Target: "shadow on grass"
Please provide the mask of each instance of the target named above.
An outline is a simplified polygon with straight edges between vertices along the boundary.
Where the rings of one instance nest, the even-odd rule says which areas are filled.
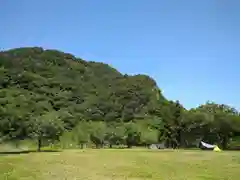
[[[60,150],[43,150],[39,151],[33,150],[24,150],[20,151],[6,151],[0,152],[0,155],[13,155],[22,154],[37,153],[47,153],[56,152],[60,152]]]

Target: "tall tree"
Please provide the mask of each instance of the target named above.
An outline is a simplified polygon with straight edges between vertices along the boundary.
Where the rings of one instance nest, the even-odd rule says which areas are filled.
[[[60,118],[59,117],[57,112],[53,111],[54,112],[48,112],[35,118],[33,118],[29,125],[29,130],[28,128],[31,137],[37,140],[38,147],[37,150],[40,151],[41,151],[42,143],[45,139],[57,140],[58,138],[64,130],[64,125]]]
[[[96,148],[102,148],[104,144],[105,137],[107,132],[107,128],[106,123],[102,122],[91,122],[90,131],[91,131],[90,136],[91,141],[96,145]]]
[[[72,132],[73,134],[75,143],[81,147],[81,149],[83,149],[85,144],[86,145],[89,141],[90,139],[90,131],[89,124],[87,122],[83,121],[79,123],[78,124],[75,128],[74,128]]]
[[[141,133],[139,130],[138,126],[134,123],[132,122],[128,122],[130,123],[126,123],[125,126],[125,132],[126,140],[126,144],[128,148],[132,148],[132,146],[137,145],[140,143]]]

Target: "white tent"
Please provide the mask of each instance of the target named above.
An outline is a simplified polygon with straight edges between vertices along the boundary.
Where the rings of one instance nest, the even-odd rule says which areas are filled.
[[[211,149],[215,147],[215,145],[213,145],[206,143],[202,141],[201,142],[202,146],[206,147],[207,148]]]
[[[222,151],[217,145],[213,145],[206,143],[202,141],[201,142],[202,146],[204,146],[204,147],[209,149],[213,149],[213,151],[217,152],[221,152]]]

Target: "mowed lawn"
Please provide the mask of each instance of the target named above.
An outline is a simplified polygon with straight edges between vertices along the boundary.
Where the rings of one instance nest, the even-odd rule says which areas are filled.
[[[120,150],[111,150],[103,149],[99,150],[88,149],[84,150],[68,150],[60,152],[54,152],[32,153],[16,155],[0,155],[0,180],[84,180],[123,180],[127,179],[132,180],[212,180],[240,180],[240,152],[229,152],[195,151],[183,150],[175,151],[142,150],[134,149],[130,150],[126,149]]]

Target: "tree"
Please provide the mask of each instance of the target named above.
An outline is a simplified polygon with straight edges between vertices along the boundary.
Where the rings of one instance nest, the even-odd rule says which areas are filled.
[[[145,127],[147,128],[143,131],[141,131],[141,141],[144,145],[148,145],[157,143],[158,141],[158,130],[155,130],[148,127]]]
[[[91,122],[90,127],[90,138],[92,142],[96,145],[96,148],[100,148],[103,147],[106,133],[107,131],[107,127],[105,123],[103,122]]]
[[[223,149],[225,149],[227,148],[230,141],[230,139],[234,134],[234,122],[233,124],[234,119],[239,118],[239,114],[236,109],[233,108],[227,105],[221,104],[217,104],[213,102],[207,102],[205,105],[201,105],[198,109],[203,112],[207,113],[214,118],[211,124],[212,134],[214,134],[214,143],[216,143],[220,144]]]
[[[109,143],[109,147],[112,148],[112,145],[120,145],[126,143],[124,142],[125,138],[124,133],[125,128],[124,130],[124,125],[120,123],[115,123],[113,124],[108,126],[107,131],[105,136],[105,140]]]
[[[182,140],[182,131],[184,131],[184,127],[183,118],[182,114],[184,109],[183,108],[179,101],[177,101],[174,103],[173,110],[173,124],[172,122],[171,127],[173,143],[174,148],[179,147],[181,146]]]
[[[199,144],[201,140],[205,140],[210,143],[211,143],[209,136],[213,131],[212,126],[212,124],[214,120],[213,116],[205,112],[200,111],[195,109],[192,109],[190,110],[184,114],[185,118],[184,119],[185,129],[184,134],[185,146],[189,147],[199,145]]]
[[[141,133],[138,128],[138,127],[135,123],[131,122],[125,124],[125,129],[126,143],[128,148],[132,148],[132,146],[137,145],[140,143]]]
[[[0,105],[1,103],[0,110],[0,132],[4,138],[3,137],[4,141],[11,141],[15,143],[16,143],[16,147],[18,145],[18,141],[25,138],[27,134],[26,133],[27,126],[29,119],[29,109],[32,109],[32,103],[29,99],[31,98],[30,94],[26,91],[22,90],[18,90],[15,88],[9,88],[7,89],[1,89],[0,92]]]
[[[37,117],[32,119],[32,120],[29,125],[29,129],[30,135],[32,138],[37,139],[38,148],[36,149],[41,152],[42,142],[45,138],[46,139],[56,140],[61,134],[64,130],[64,126],[63,123],[59,117],[57,112],[55,111],[51,111],[53,112],[48,112]]]
[[[220,144],[223,149],[227,149],[228,145],[230,141],[230,139],[233,135],[235,130],[234,123],[233,121],[235,120],[234,115],[223,113],[222,113],[219,112],[214,115],[214,123],[215,131],[217,135],[218,140]]]
[[[179,101],[173,102],[172,100],[165,105],[163,107],[161,112],[160,113],[162,117],[162,121],[163,125],[160,130],[160,140],[165,142],[165,143],[167,147],[176,148],[181,146],[182,144],[182,135],[185,128],[185,125],[183,119],[183,115],[184,109],[182,105],[181,105]]]
[[[73,133],[75,141],[75,143],[76,141],[79,146],[80,144],[81,149],[83,148],[85,144],[89,142],[90,138],[90,130],[88,124],[89,123],[82,121],[84,122],[81,122],[74,128],[72,133]]]

